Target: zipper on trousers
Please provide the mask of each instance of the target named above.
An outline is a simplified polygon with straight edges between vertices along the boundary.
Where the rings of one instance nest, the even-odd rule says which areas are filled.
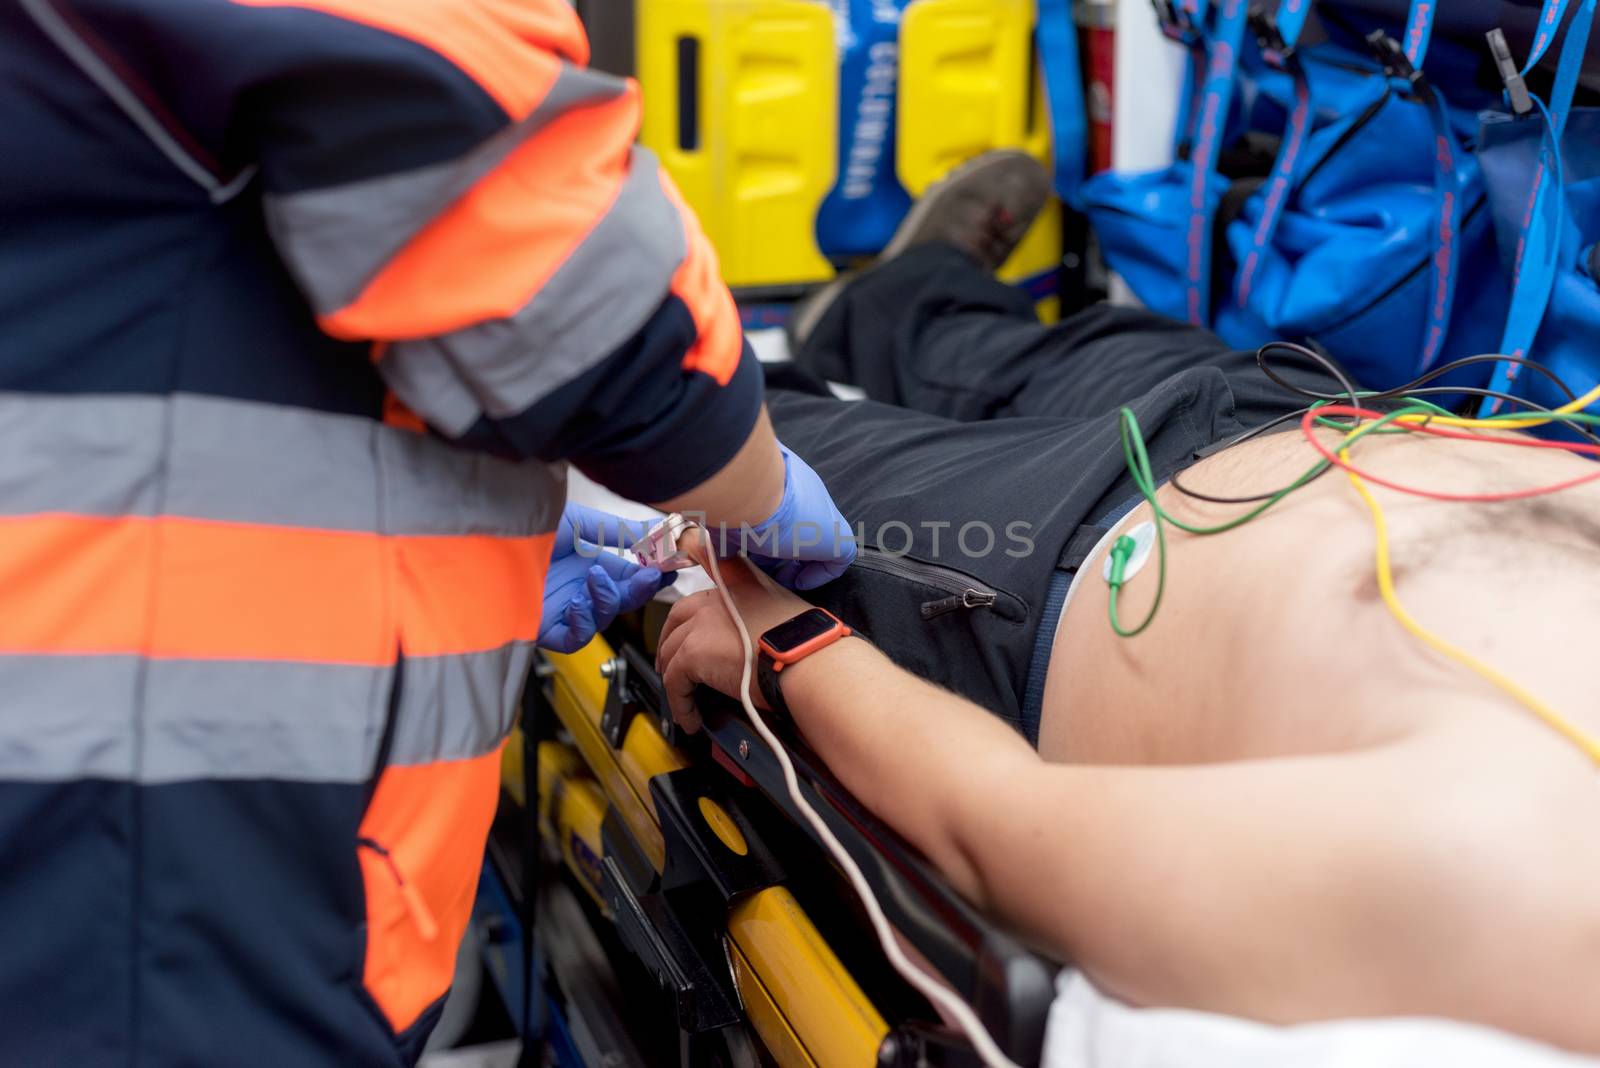
[[[960,610],[985,609],[999,611],[999,594],[981,585],[963,572],[950,568],[892,555],[870,548],[864,548],[859,555],[855,566],[901,578],[919,585],[942,591],[947,596],[922,603],[920,607],[921,618],[926,621]]]
[[[373,839],[361,836],[357,841],[358,847],[370,849],[384,860],[395,882],[406,910],[422,939],[432,943],[437,937],[439,932],[437,922],[414,883],[407,881],[390,851]]]
[[[995,593],[969,588],[958,595],[953,595],[942,599],[925,602],[920,606],[921,617],[925,620],[930,620],[957,610],[968,610],[980,607],[992,607],[997,599]]]

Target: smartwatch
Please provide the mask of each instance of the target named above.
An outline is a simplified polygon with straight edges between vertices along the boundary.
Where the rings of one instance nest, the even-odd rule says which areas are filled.
[[[758,643],[757,679],[760,691],[771,709],[786,719],[792,719],[781,691],[781,673],[783,669],[842,639],[852,635],[852,630],[832,614],[821,608],[812,608],[762,633]]]

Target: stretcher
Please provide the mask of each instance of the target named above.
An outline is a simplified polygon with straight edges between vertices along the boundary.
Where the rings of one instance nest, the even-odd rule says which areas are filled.
[[[524,726],[506,749],[503,802],[490,844],[476,918],[491,974],[524,1034],[538,1034],[557,1063],[568,1065],[778,1065],[784,1068],[979,1064],[969,1045],[887,966],[858,902],[785,793],[777,762],[734,703],[711,693],[697,698],[707,729],[689,738],[670,723],[646,635],[659,627],[659,604],[573,655],[544,654],[524,697]],[[974,911],[907,844],[855,802],[797,737],[784,736],[808,798],[865,872],[903,943],[973,1006],[1007,1055],[1020,1064],[1038,1064],[1059,968]]]

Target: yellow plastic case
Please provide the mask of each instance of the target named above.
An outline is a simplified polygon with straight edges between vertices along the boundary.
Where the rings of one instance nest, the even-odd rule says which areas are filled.
[[[898,96],[897,167],[901,183],[915,197],[961,162],[996,148],[1021,148],[1051,166],[1051,136],[1040,73],[1031,62],[1035,10],[1032,0],[918,0],[905,10],[900,28],[900,76]],[[1062,225],[1059,202],[1053,197],[998,276],[1014,284],[1037,283],[1059,268],[1062,255]],[[1053,321],[1059,316],[1059,297],[1049,296],[1036,302],[1042,320]]]
[[[830,279],[835,273],[816,244],[816,211],[835,180],[837,157],[837,67],[830,7],[812,0],[637,0],[637,69],[644,99],[640,141],[655,151],[698,215],[719,254],[723,278],[735,291],[812,284]]]

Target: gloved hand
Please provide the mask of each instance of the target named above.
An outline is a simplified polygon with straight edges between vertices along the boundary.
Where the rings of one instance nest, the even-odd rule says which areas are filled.
[[[815,589],[840,576],[855,559],[857,551],[853,530],[835,505],[823,481],[810,466],[780,443],[785,465],[785,482],[782,500],[773,515],[747,532],[742,541],[750,559],[785,587],[794,590]]]
[[[646,525],[570,502],[565,507],[555,541],[546,582],[538,646],[554,652],[571,653],[583,647],[622,612],[638,608],[677,577],[647,568],[600,547],[617,548],[630,544]]]

